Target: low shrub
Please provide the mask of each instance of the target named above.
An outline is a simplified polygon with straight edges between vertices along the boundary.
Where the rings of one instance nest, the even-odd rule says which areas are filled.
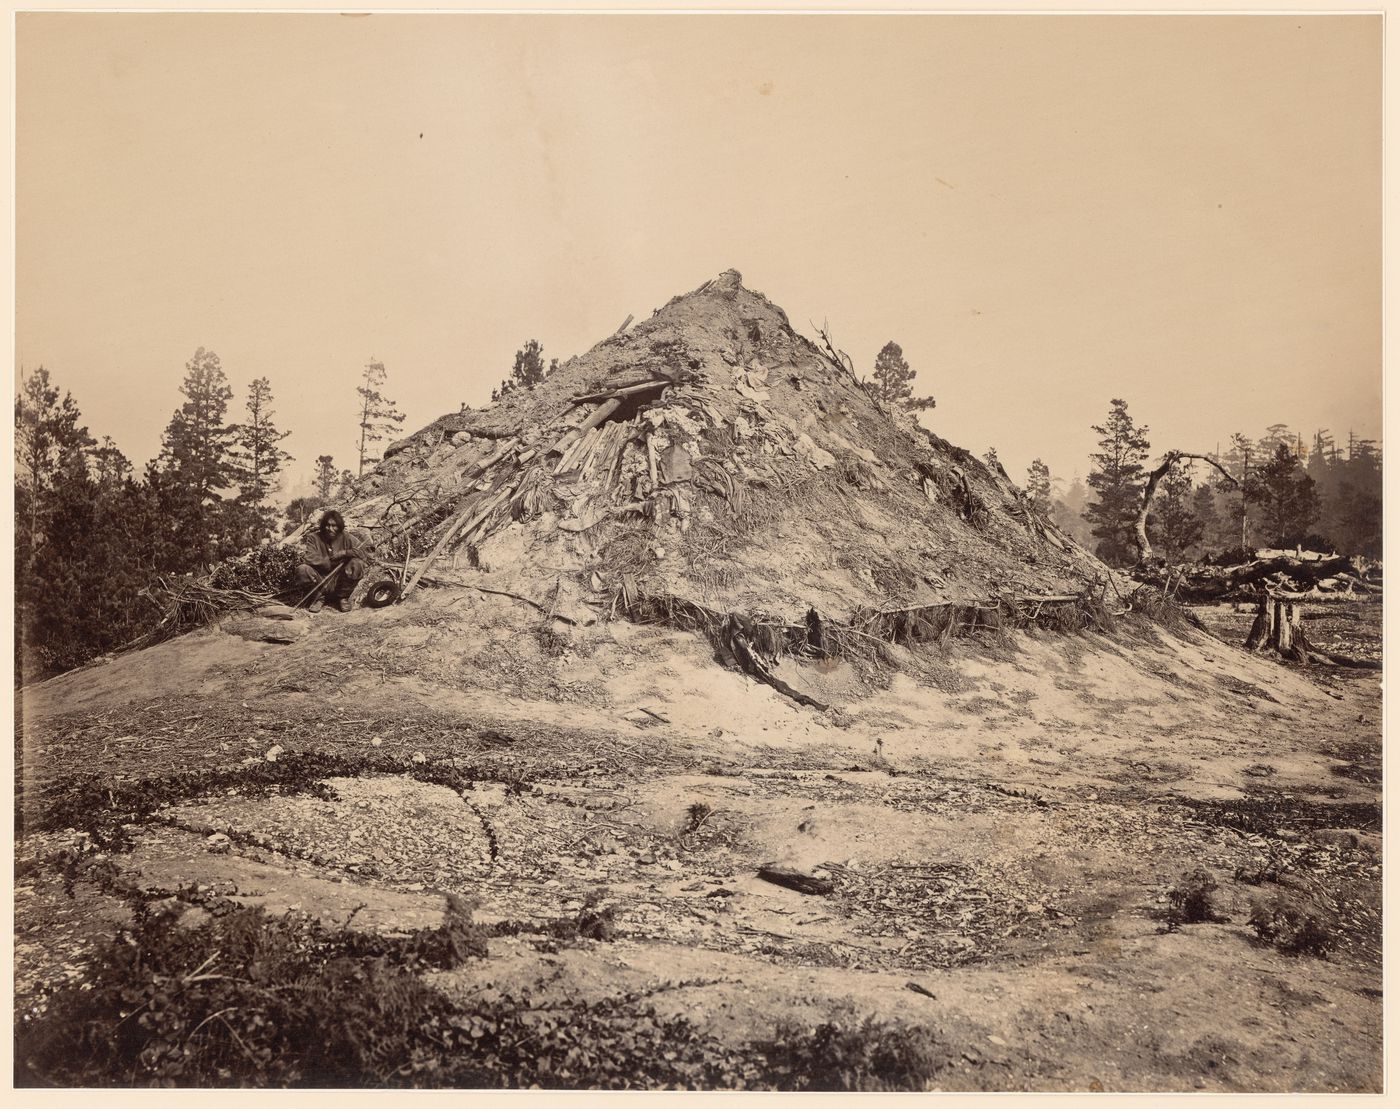
[[[1296,955],[1308,954],[1323,958],[1334,947],[1337,939],[1335,922],[1329,913],[1289,893],[1278,891],[1273,896],[1253,902],[1248,922],[1261,940],[1272,944],[1286,953]]]
[[[263,544],[217,563],[211,569],[208,579],[209,586],[216,589],[241,590],[257,593],[278,593],[293,586],[295,582],[295,568],[300,559],[299,549],[271,544]]]
[[[1227,919],[1215,909],[1213,895],[1218,889],[1218,885],[1210,873],[1200,867],[1183,873],[1178,883],[1168,890],[1167,897],[1170,906],[1167,919],[1169,923],[1178,925],[1222,921]]]
[[[21,1018],[16,1030],[16,1086],[213,1087],[887,1090],[923,1090],[942,1062],[930,1033],[872,1019],[833,1019],[812,1029],[784,1022],[768,1040],[731,1046],[682,1017],[659,1014],[640,993],[588,1001],[504,995],[457,1004],[422,978],[424,970],[455,967],[485,952],[484,931],[470,921],[471,905],[451,897],[444,926],[402,938],[329,929],[302,913],[275,917],[244,907],[192,927],[180,927],[177,914],[138,906],[134,924],[99,951],[91,980],[54,995],[40,1015]]]
[[[773,1040],[763,1045],[771,1075],[777,1079],[779,1089],[798,1091],[857,1091],[878,1092],[927,1090],[936,1072],[950,1060],[929,1030],[867,1016],[857,1022],[848,1009],[845,1019],[827,1021],[813,1027],[786,1020],[778,1025]]]
[[[451,966],[486,949],[460,901],[449,909],[444,927],[401,939],[326,929],[304,913],[272,918],[259,909],[240,909],[191,928],[181,927],[174,913],[138,911],[133,930],[120,934],[98,953],[92,988],[71,988],[53,997],[44,1016],[21,1023],[16,1031],[16,1083],[34,1086],[126,1085],[131,1086],[410,1086],[437,1067],[436,1033],[451,1012],[446,999],[419,980],[417,969]]]

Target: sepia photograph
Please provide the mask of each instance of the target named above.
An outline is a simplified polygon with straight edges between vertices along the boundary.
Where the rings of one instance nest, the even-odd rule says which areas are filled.
[[[13,15],[13,1088],[1269,1094],[1383,1094],[1382,861],[1383,13],[555,11],[19,11]]]

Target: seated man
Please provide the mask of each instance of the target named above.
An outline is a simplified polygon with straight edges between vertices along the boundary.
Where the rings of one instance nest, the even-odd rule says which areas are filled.
[[[323,599],[331,599],[340,612],[349,612],[351,608],[349,597],[365,572],[366,564],[356,547],[354,538],[346,532],[342,516],[336,510],[328,510],[323,515],[317,528],[307,533],[301,563],[295,568],[299,587],[308,590],[334,569],[339,568],[339,572],[325,586],[308,607],[311,612],[319,612],[323,606]]]

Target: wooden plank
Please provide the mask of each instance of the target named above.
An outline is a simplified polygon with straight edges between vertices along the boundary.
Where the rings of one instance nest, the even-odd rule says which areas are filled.
[[[647,392],[654,389],[658,390],[673,383],[670,378],[652,378],[623,385],[604,391],[572,398],[572,404],[588,403],[610,399],[624,398]]]
[[[486,458],[477,463],[473,464],[465,469],[460,480],[460,484],[467,484],[476,480],[489,469],[519,445],[519,440],[515,437],[501,444],[499,448]]]
[[[450,541],[466,523],[467,532],[491,513],[513,490],[514,486],[507,486],[476,514],[469,517],[475,504],[462,511],[442,536],[406,586],[400,596],[400,601],[407,598],[415,588],[425,573],[437,559]]]
[[[621,398],[614,397],[603,402],[576,428],[567,433],[552,446],[548,453],[561,455],[579,439],[606,420],[621,407],[623,402]]]
[[[594,429],[589,429],[570,445],[552,471],[553,475],[558,476],[574,468],[575,464],[582,455],[591,438],[595,433]]]

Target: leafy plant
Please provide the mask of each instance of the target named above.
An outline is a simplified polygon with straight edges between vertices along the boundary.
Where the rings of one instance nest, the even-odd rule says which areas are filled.
[[[1178,883],[1168,891],[1167,896],[1170,907],[1167,918],[1169,924],[1189,924],[1222,921],[1226,918],[1217,911],[1212,897],[1219,887],[1212,875],[1201,867],[1182,874]]]
[[[764,1045],[768,1064],[781,1089],[802,1091],[925,1091],[937,1071],[949,1061],[947,1053],[940,1049],[932,1033],[926,1029],[880,1020],[870,1016],[856,1022],[848,1009],[845,1020],[827,1021],[812,1027],[789,1021],[779,1023],[772,1041]]]
[[[1337,938],[1335,921],[1324,911],[1286,892],[1278,891],[1271,897],[1254,902],[1248,922],[1261,940],[1273,944],[1286,953],[1295,955],[1308,954],[1323,957],[1334,947]]]
[[[534,997],[527,991],[456,1004],[421,978],[422,971],[463,966],[486,953],[485,930],[471,921],[471,903],[450,897],[443,926],[401,937],[329,929],[304,913],[270,916],[260,909],[237,908],[192,927],[180,927],[177,915],[138,904],[134,924],[97,953],[91,981],[62,989],[39,1015],[22,1018],[15,1032],[18,1086],[480,1087],[493,1088],[907,1090],[924,1088],[943,1061],[929,1032],[842,1014],[812,1029],[781,1023],[767,1040],[735,1045],[723,1043],[683,1017],[660,1014],[646,999],[657,990],[592,999]]]

